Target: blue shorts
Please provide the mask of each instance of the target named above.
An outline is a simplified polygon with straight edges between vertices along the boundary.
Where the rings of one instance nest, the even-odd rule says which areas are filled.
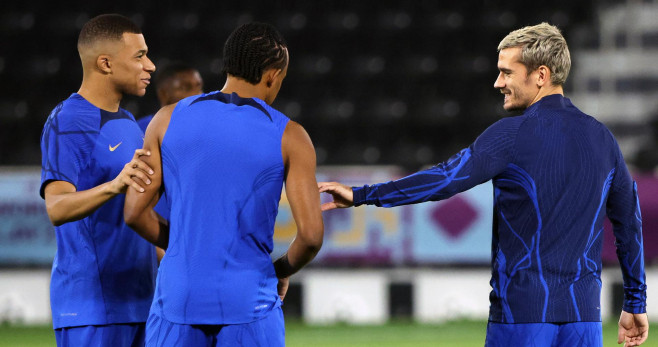
[[[152,347],[197,346],[202,347],[229,346],[252,347],[285,347],[285,327],[282,309],[279,306],[262,319],[249,323],[225,325],[192,325],[172,323],[155,314],[151,313],[147,321],[146,336],[146,346]]]
[[[549,347],[568,346],[591,347],[599,347],[603,346],[602,329],[602,322],[596,322],[548,323],[531,323],[511,324],[488,322],[485,347],[531,346],[536,347]]]
[[[143,347],[145,340],[145,323],[134,323],[132,324],[117,324],[90,326],[67,327],[55,329],[56,342],[58,347],[81,347],[85,346],[130,347]]]

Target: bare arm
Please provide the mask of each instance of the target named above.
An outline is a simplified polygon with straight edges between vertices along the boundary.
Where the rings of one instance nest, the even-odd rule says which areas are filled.
[[[74,185],[66,181],[53,181],[47,184],[44,190],[44,195],[47,213],[53,225],[58,226],[68,222],[79,220],[88,216],[105,203],[112,198],[127,191],[129,186],[136,191],[144,191],[150,182],[147,173],[153,172],[148,164],[142,159],[150,155],[145,151],[139,148],[135,153],[133,159],[125,165],[123,169],[115,179],[87,190],[77,191]]]
[[[163,138],[170,121],[171,114],[176,104],[161,108],[149,124],[145,135],[144,144],[144,150],[151,151],[151,156],[144,159],[154,172],[151,176],[152,183],[142,192],[130,191],[126,194],[126,199],[124,207],[124,217],[127,224],[146,240],[164,250],[167,248],[169,239],[169,231],[168,222],[156,213],[153,209],[160,197],[160,191],[162,184],[162,167],[160,147]]]
[[[324,230],[320,207],[320,199],[315,176],[316,160],[314,148],[306,131],[297,123],[290,121],[286,127],[282,141],[282,150],[286,171],[286,182],[285,187],[287,196],[297,228],[297,233],[287,252],[274,263],[276,274],[280,280],[279,287],[279,294],[283,297],[287,288],[288,278],[312,260],[320,250],[323,240],[323,234]]]

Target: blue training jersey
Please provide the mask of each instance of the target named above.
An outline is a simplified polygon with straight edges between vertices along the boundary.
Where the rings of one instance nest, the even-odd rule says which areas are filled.
[[[88,217],[55,227],[57,248],[52,270],[50,298],[54,328],[90,325],[145,322],[153,296],[156,266],[155,248],[125,225],[123,215],[124,195],[119,195],[106,202]],[[52,181],[65,181],[74,185],[78,191],[90,189],[115,178],[132,158],[135,150],[142,147],[143,136],[132,115],[123,109],[115,113],[102,110],[94,106],[78,94],[74,93],[53,110],[46,122],[41,136],[42,166],[40,195],[44,198],[44,188]]]
[[[259,99],[241,98],[236,93],[229,95],[219,91],[183,99],[175,107],[161,145],[161,152],[164,188],[171,207],[169,244],[159,269],[152,312],[169,321],[180,324],[237,324],[251,322],[263,317],[281,304],[277,291],[278,282],[270,255],[273,248],[273,234],[284,177],[284,166],[281,150],[282,136],[289,119]]]
[[[618,254],[623,274],[625,293],[623,310],[633,313],[644,313],[646,308],[646,288],[640,212],[636,189],[614,137],[605,126],[577,109],[569,100],[560,95],[549,95],[530,106],[521,116],[502,119],[490,127],[470,146],[443,163],[396,181],[353,189],[355,205],[366,204],[389,207],[444,199],[492,179],[494,190],[494,216],[492,246],[492,270],[489,320],[493,322],[519,323],[600,321],[601,257],[603,224],[606,213],[613,224]]]
[[[151,114],[140,118],[136,120],[137,123],[144,134],[150,122],[154,116],[155,115]]]

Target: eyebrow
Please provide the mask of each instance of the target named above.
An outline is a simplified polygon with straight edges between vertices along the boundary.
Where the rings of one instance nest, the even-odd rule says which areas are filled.
[[[512,71],[511,69],[505,68],[499,68],[499,71],[506,73],[511,73]]]
[[[142,49],[138,51],[137,51],[135,55],[143,54],[145,55],[147,54],[147,50],[143,49]]]

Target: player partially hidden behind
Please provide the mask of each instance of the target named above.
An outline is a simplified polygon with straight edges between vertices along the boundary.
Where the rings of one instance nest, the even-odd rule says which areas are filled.
[[[145,238],[167,251],[159,268],[156,292],[147,325],[147,346],[284,346],[284,324],[281,305],[287,290],[289,277],[313,259],[322,245],[323,227],[315,171],[315,153],[310,138],[302,127],[271,107],[287,73],[289,59],[287,46],[280,34],[270,24],[250,23],[239,27],[230,35],[224,46],[224,69],[228,77],[222,90],[184,99],[176,104],[164,107],[155,116],[147,129],[144,148],[153,154],[145,159],[154,169],[152,183],[144,193],[128,193],[124,212],[126,221]],[[285,255],[273,263],[271,257],[274,228],[283,182],[298,230],[297,235]],[[168,225],[152,211],[162,185],[172,206]]]
[[[161,107],[175,103],[186,97],[196,95],[203,93],[203,81],[200,74],[196,69],[189,65],[181,62],[173,62],[161,68],[160,68],[154,78],[157,96]],[[145,132],[147,127],[154,115],[149,115],[136,120],[142,130]]]
[[[556,27],[543,23],[511,32],[499,45],[498,77],[494,85],[504,96],[504,109],[524,111],[523,115],[502,119],[490,127],[470,146],[443,163],[396,181],[360,187],[348,187],[338,183],[319,183],[320,191],[332,194],[335,201],[323,204],[323,210],[367,204],[386,207],[441,200],[490,180],[494,188],[494,213],[490,310],[485,346],[602,346],[601,305],[601,258],[603,222],[606,212],[613,225],[624,282],[624,302],[619,325],[618,341],[633,347],[646,341],[649,326],[646,311],[646,288],[641,224],[636,185],[632,180],[615,139],[605,126],[577,109],[563,94],[563,86],[570,69],[571,61],[566,42]]]
[[[42,160],[42,182],[40,193],[44,198],[48,215],[56,229],[57,252],[53,263],[50,298],[53,323],[58,346],[140,346],[144,344],[145,324],[153,295],[156,266],[154,247],[130,230],[123,220],[124,193],[128,190],[142,191],[150,181],[146,173],[153,170],[138,157],[147,154],[142,148],[142,133],[131,114],[120,107],[121,98],[127,94],[143,96],[155,67],[147,56],[147,47],[140,29],[126,17],[112,14],[94,17],[84,25],[79,35],[78,48],[83,68],[83,80],[79,91],[55,107],[45,124],[41,138]]]

